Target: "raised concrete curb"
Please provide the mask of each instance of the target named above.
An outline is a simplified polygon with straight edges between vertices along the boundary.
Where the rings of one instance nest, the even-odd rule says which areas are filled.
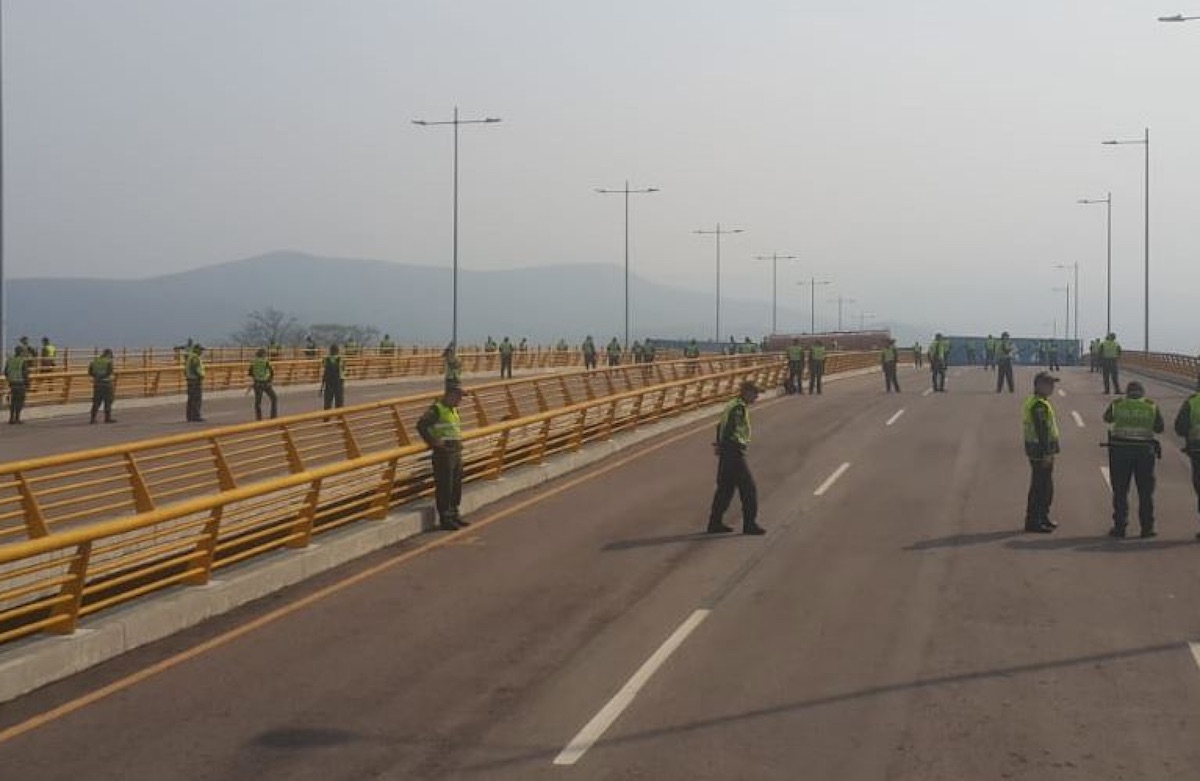
[[[63,637],[37,636],[19,641],[0,651],[0,702],[4,702],[297,583],[305,579],[433,528],[434,510],[427,502],[400,508],[381,521],[367,521],[321,535],[310,547],[299,551],[279,551],[217,573],[213,583],[200,587],[177,587],[85,620],[75,634]],[[723,406],[716,404],[621,434],[606,442],[590,444],[578,451],[553,457],[542,465],[524,467],[507,472],[501,480],[466,484],[460,508],[466,515],[496,501],[547,482],[629,449],[633,445],[714,417]],[[880,371],[877,367],[826,376],[828,382]],[[769,391],[763,398],[778,396],[779,391]]]

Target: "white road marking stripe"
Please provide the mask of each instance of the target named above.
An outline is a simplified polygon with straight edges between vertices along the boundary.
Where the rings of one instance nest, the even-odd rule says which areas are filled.
[[[1189,648],[1194,659],[1200,668],[1200,643],[1189,642]]]
[[[1080,428],[1085,427],[1085,424],[1079,412],[1072,410],[1071,414],[1075,421],[1076,425]]]
[[[1105,481],[1108,487],[1111,492],[1112,486],[1111,481],[1110,472],[1109,468],[1102,466],[1100,470]]]
[[[1058,393],[1060,397],[1064,397],[1067,395],[1064,389],[1060,388],[1059,387],[1058,392]]]
[[[926,396],[930,395],[933,392],[931,388],[925,390],[922,394],[922,396]]]
[[[707,618],[712,610],[698,609],[692,613],[637,671],[622,688],[579,732],[553,761],[554,765],[573,765],[580,759],[632,702],[640,690],[656,672],[682,644],[694,629]]]
[[[885,425],[890,427],[899,417],[903,415],[905,410],[901,409],[888,419]]]
[[[832,475],[814,491],[814,496],[822,496],[850,467],[850,462],[843,462]]]

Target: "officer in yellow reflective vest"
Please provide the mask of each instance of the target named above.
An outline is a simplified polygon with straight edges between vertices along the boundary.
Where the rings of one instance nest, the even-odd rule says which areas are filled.
[[[1197,497],[1198,511],[1200,513],[1200,382],[1198,382],[1198,391],[1182,403],[1174,422],[1174,431],[1185,440],[1184,452],[1188,455],[1191,463],[1192,484]],[[1200,533],[1196,533],[1197,539],[1200,539]]]
[[[264,395],[271,401],[270,418],[273,419],[277,417],[277,395],[273,388],[274,370],[266,350],[260,347],[250,365],[249,372],[253,384],[255,416],[257,420],[262,420],[262,400]]]
[[[788,374],[786,382],[786,391],[790,394],[803,394],[803,375],[805,355],[805,351],[798,338],[793,338],[786,351],[788,363]]]
[[[754,402],[761,391],[752,381],[743,381],[739,388],[739,395],[727,405],[718,425],[714,447],[718,458],[717,483],[711,506],[707,532],[711,534],[731,532],[732,528],[724,524],[722,519],[731,502],[736,489],[742,506],[743,533],[749,535],[765,535],[765,529],[757,524],[758,507],[756,486],[746,460],[745,453],[751,438],[751,431],[748,407]]]
[[[883,350],[881,354],[881,358],[882,368],[885,379],[885,384],[886,392],[890,393],[894,389],[898,394],[900,390],[897,373],[898,363],[898,351],[895,345],[895,339],[889,339],[887,345]]]
[[[44,336],[41,341],[42,345],[41,350],[41,368],[44,370],[50,370],[54,369],[56,364],[57,348],[48,338]]]
[[[186,417],[187,422],[204,422],[201,412],[203,392],[203,384],[206,371],[202,357],[203,347],[197,343],[192,346],[186,358],[184,367],[187,390]]]
[[[996,365],[996,352],[998,344],[998,340],[989,333],[984,343],[984,366],[985,370],[991,369],[995,369]]]
[[[1121,348],[1116,339],[1115,334],[1110,332],[1100,346],[1100,364],[1103,375],[1104,393],[1110,394],[1110,378],[1111,380],[1111,392],[1118,394],[1122,393],[1119,383],[1118,361],[1121,354]]]
[[[30,374],[30,363],[31,359],[22,345],[18,345],[11,356],[6,360],[3,369],[4,376],[7,381],[10,401],[8,424],[22,424],[20,417],[25,403]]]
[[[462,366],[460,359],[457,357],[455,345],[452,343],[443,350],[444,374],[445,389],[449,389],[452,385],[457,385],[461,382]]]
[[[322,368],[321,392],[323,396],[324,409],[339,408],[344,407],[345,393],[345,363],[338,344],[331,344],[328,350],[328,355],[323,359]]]
[[[824,367],[826,356],[826,348],[821,340],[816,340],[810,348],[808,364],[809,372],[809,394],[817,393],[822,394]]]
[[[945,383],[951,344],[940,332],[935,334],[934,339],[929,348],[929,352],[933,392],[945,392]]]
[[[1110,478],[1113,496],[1113,526],[1109,533],[1112,537],[1125,538],[1129,512],[1128,495],[1131,479],[1136,482],[1139,500],[1139,518],[1142,538],[1156,537],[1153,498],[1155,487],[1155,462],[1160,450],[1154,434],[1163,432],[1165,425],[1160,411],[1154,402],[1144,397],[1144,388],[1140,382],[1132,381],[1127,384],[1125,397],[1112,402],[1104,413],[1103,420],[1110,424],[1108,442]]]
[[[1022,417],[1025,452],[1030,464],[1031,474],[1024,528],[1026,532],[1051,533],[1058,526],[1048,517],[1053,498],[1053,475],[1054,457],[1059,451],[1060,434],[1053,407],[1048,400],[1058,379],[1046,372],[1039,372],[1034,378],[1034,393],[1025,399],[1022,408]]]
[[[458,384],[446,387],[441,399],[432,404],[417,422],[417,432],[431,449],[431,461],[435,486],[435,501],[439,528],[452,532],[470,524],[461,518],[459,510],[463,476],[461,420],[457,408],[463,397],[463,389]]]
[[[87,373],[92,377],[93,385],[93,394],[90,415],[90,424],[96,424],[98,410],[103,406],[105,423],[113,423],[112,410],[115,393],[115,373],[113,357],[113,351],[109,348],[105,348],[101,354],[90,362]]]
[[[609,367],[615,367],[620,365],[622,349],[620,344],[614,336],[607,346],[606,351]]]

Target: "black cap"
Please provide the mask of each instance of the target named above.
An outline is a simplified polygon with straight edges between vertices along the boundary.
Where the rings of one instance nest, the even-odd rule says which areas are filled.
[[[1035,384],[1041,382],[1045,382],[1056,383],[1060,381],[1060,378],[1050,374],[1051,373],[1043,371],[1036,374],[1034,380]]]
[[[746,380],[739,385],[739,392],[753,391],[756,394],[761,394],[762,390],[754,381]]]

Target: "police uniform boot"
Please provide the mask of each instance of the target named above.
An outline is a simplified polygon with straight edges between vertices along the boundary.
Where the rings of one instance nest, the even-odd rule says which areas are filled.
[[[742,534],[747,535],[752,535],[754,536],[766,534],[766,529],[756,523],[743,526]]]
[[[1107,534],[1112,537],[1119,539],[1124,539],[1126,536],[1126,529],[1125,525],[1114,525]]]
[[[719,521],[710,521],[705,532],[711,534],[729,533],[733,531],[733,528]],[[1198,538],[1200,538],[1200,534],[1197,534]]]

